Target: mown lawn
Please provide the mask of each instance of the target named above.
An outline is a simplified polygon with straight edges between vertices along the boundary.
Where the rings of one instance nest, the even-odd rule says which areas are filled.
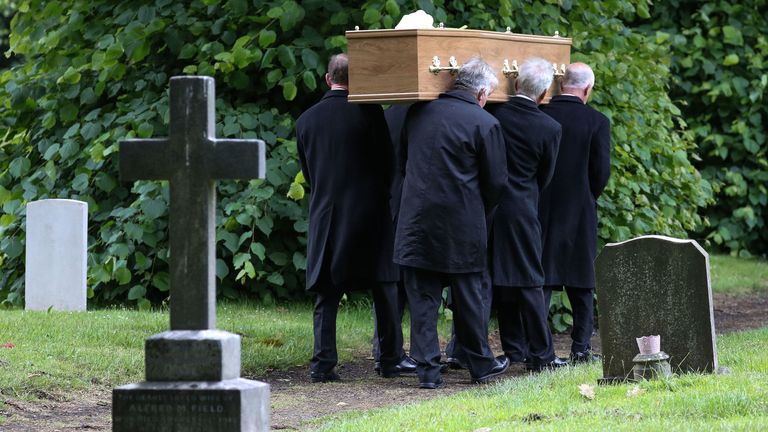
[[[115,386],[142,380],[144,371],[143,342],[148,336],[168,330],[168,313],[127,310],[102,310],[85,313],[43,312],[27,312],[19,310],[0,311],[0,345],[10,342],[15,348],[0,348],[0,394],[12,397],[30,397],[36,390],[53,391],[80,390],[92,385]],[[245,304],[223,304],[218,306],[218,328],[242,335],[242,373],[249,375],[259,375],[272,368],[284,368],[307,363],[311,354],[312,338],[311,306],[307,304],[272,307],[263,307]],[[346,361],[370,344],[372,321],[370,307],[365,304],[343,305],[340,310],[338,322],[339,339],[338,346],[340,358]]]
[[[726,294],[745,294],[768,291],[768,260],[764,259],[756,258],[747,259],[720,255],[710,256],[710,269],[713,291]]]
[[[599,365],[582,366],[502,381],[491,386],[421,403],[393,408],[350,413],[316,421],[318,430],[335,431],[483,431],[648,431],[755,431],[768,430],[768,342],[768,329],[726,335],[718,340],[720,363],[731,369],[728,375],[684,375],[667,380],[597,387],[596,380],[602,375]],[[579,387],[582,383],[593,387],[594,400],[581,395]]]
[[[729,336],[721,339],[722,363],[732,367],[734,374],[724,377],[687,377],[676,380],[670,389],[661,392],[657,384],[644,384],[645,393],[635,398],[619,398],[627,389],[623,387],[599,388],[595,401],[584,401],[573,390],[578,383],[594,383],[598,373],[596,368],[580,368],[561,373],[508,382],[480,393],[470,392],[449,400],[421,407],[430,423],[446,418],[443,430],[465,429],[485,421],[503,429],[515,425],[545,428],[562,417],[577,416],[573,422],[589,429],[591,424],[635,424],[634,409],[644,413],[640,419],[655,419],[651,426],[665,427],[666,416],[658,417],[665,407],[676,407],[690,413],[691,408],[711,407],[712,415],[729,406],[726,417],[736,416],[740,425],[749,426],[748,417],[738,413],[763,413],[755,417],[764,421],[766,405],[752,402],[756,395],[766,396],[763,390],[753,390],[757,384],[768,387],[765,372],[766,332],[751,336]],[[0,310],[0,346],[9,342],[14,348],[0,348],[0,396],[15,398],[34,398],[38,391],[63,393],[87,389],[92,386],[112,387],[143,380],[144,363],[143,348],[146,337],[168,329],[168,314],[163,311],[143,312],[121,309],[108,309],[77,313]],[[269,306],[224,303],[218,306],[218,328],[242,335],[242,370],[244,375],[260,375],[269,370],[307,364],[311,355],[312,341],[312,307],[308,304]],[[768,290],[768,263],[764,260],[749,260],[714,255],[710,263],[714,291],[739,295]],[[341,362],[369,351],[372,328],[370,305],[365,302],[348,302],[339,309],[338,344]],[[405,429],[416,427],[404,419],[415,414],[408,407],[381,414],[365,414],[366,418],[382,415],[401,420],[392,423]],[[343,430],[355,430],[354,421],[346,419],[332,425]],[[463,397],[479,405],[468,410],[458,409],[465,403]],[[359,423],[361,427],[376,430],[399,430]],[[541,420],[518,423],[531,414],[539,415]],[[493,412],[494,417],[486,418],[472,410]],[[654,404],[661,411],[645,412]],[[441,331],[447,333],[448,325],[443,321]],[[690,424],[695,426],[696,417],[691,413]],[[443,403],[455,408],[437,409]],[[563,389],[553,393],[550,388]]]

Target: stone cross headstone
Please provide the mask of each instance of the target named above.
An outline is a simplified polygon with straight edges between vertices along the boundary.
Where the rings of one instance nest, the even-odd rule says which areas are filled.
[[[48,199],[28,203],[26,210],[25,301],[25,310],[46,310],[50,308],[63,311],[85,311],[87,304],[87,224],[88,206],[86,202],[63,199]]]
[[[113,432],[162,431],[209,432],[214,431],[260,431],[269,429],[269,385],[240,378],[240,336],[215,329],[215,182],[219,179],[242,179],[265,178],[265,150],[263,140],[215,139],[215,82],[211,77],[172,77],[170,83],[170,117],[168,138],[127,140],[120,143],[120,172],[122,180],[167,179],[170,184],[170,330],[147,338],[145,345],[146,381],[117,388],[113,392]]]
[[[606,245],[595,261],[600,339],[603,353],[603,382],[620,381],[632,378],[633,358],[639,352],[635,338],[652,335],[661,335],[661,350],[669,354],[673,372],[714,372],[718,368],[708,254],[694,241],[651,235]]]

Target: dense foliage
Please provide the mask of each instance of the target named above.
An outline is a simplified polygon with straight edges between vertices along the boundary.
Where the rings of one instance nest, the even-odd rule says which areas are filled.
[[[264,302],[301,293],[305,263],[306,202],[285,197],[298,170],[293,125],[298,114],[320,98],[327,56],[345,48],[344,31],[358,25],[362,28],[392,28],[403,14],[421,7],[448,26],[532,33],[573,37],[572,59],[593,64],[598,80],[592,103],[613,120],[613,177],[600,204],[601,219],[600,235],[603,241],[623,240],[635,234],[656,233],[683,235],[702,223],[696,211],[707,202],[711,189],[688,160],[695,158],[695,148],[688,135],[680,132],[680,113],[667,96],[669,73],[666,49],[655,40],[629,28],[624,23],[649,17],[649,1],[459,1],[391,0],[360,3],[323,0],[253,0],[139,1],[118,3],[104,0],[47,2],[34,0],[21,2],[12,26],[11,49],[26,61],[0,75],[0,119],[5,130],[0,147],[0,299],[19,304],[23,291],[24,211],[26,202],[44,198],[72,198],[89,202],[89,294],[96,303],[132,301],[143,307],[168,298],[167,183],[155,182],[119,183],[117,173],[118,142],[121,138],[162,136],[167,132],[169,76],[183,74],[211,75],[217,79],[217,135],[221,137],[260,137],[268,143],[268,172],[266,181],[222,182],[219,187],[217,265],[220,293],[226,297],[256,296]]]
[[[17,7],[16,1],[12,0],[0,0],[0,54],[6,53],[9,47],[10,24]],[[16,58],[9,53],[9,55],[0,55],[0,70],[8,67],[17,60]]]
[[[653,30],[659,42],[668,40],[673,54],[671,68],[674,77],[671,94],[682,110],[700,150],[702,160],[696,163],[702,173],[713,185],[716,192],[716,203],[704,212],[710,223],[704,235],[733,254],[768,254],[768,115],[768,38],[765,33],[768,23],[768,0],[723,1],[672,0],[658,3],[654,8]]]

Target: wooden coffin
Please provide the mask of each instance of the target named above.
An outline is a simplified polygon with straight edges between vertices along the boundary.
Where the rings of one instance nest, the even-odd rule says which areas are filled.
[[[514,74],[507,70],[506,76],[502,71],[506,62],[511,70],[520,65],[529,57],[541,57],[557,65],[557,74],[561,74],[564,68],[570,61],[571,39],[557,36],[551,37],[488,31],[444,28],[440,29],[373,30],[347,31],[349,64],[349,101],[360,103],[404,103],[435,99],[442,92],[450,88],[455,76],[450,69],[449,60],[453,56],[457,67],[472,56],[479,56],[497,70],[500,85],[488,102],[504,102],[514,89]],[[551,93],[559,85],[555,82],[549,92]],[[439,61],[439,67],[434,61],[435,56]]]

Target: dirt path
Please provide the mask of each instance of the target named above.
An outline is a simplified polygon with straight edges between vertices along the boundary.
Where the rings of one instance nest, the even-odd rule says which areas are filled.
[[[271,385],[272,413],[271,423],[274,430],[309,430],[312,426],[305,424],[309,419],[346,411],[405,404],[450,394],[476,387],[471,384],[468,371],[448,371],[444,376],[447,386],[435,391],[419,390],[414,376],[389,379],[380,378],[373,371],[372,362],[364,353],[356,359],[340,366],[339,371],[343,378],[343,382],[319,385],[309,383],[307,367],[272,372],[266,376],[247,377],[267,382]],[[58,432],[81,431],[109,431],[111,427],[110,408],[111,388],[95,388],[86,393],[54,394],[40,392],[38,401],[28,402],[1,396],[5,405],[0,405],[0,415],[9,417],[8,423],[0,427],[1,432]],[[734,296],[714,295],[716,329],[719,334],[768,326],[768,292],[758,295]],[[570,343],[568,335],[555,335],[556,352],[563,357],[567,355]],[[522,365],[513,365],[507,373],[507,377],[526,374]],[[497,335],[490,335],[494,350],[500,352]],[[599,338],[595,337],[592,344],[599,349]]]

